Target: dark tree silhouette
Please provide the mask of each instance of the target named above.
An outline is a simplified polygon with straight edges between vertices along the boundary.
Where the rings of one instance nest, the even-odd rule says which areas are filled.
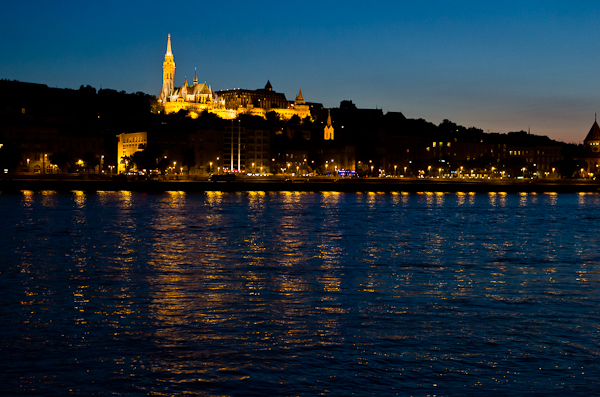
[[[65,170],[67,169],[72,157],[69,153],[63,151],[59,151],[59,152],[54,153],[49,156],[49,161],[51,164],[55,164],[60,170],[61,172],[65,172],[69,170]]]
[[[11,170],[15,169],[22,161],[22,155],[19,149],[14,144],[8,143],[3,145],[0,149],[0,170],[6,169]]]
[[[196,164],[196,160],[195,153],[193,149],[189,147],[182,149],[182,151],[181,155],[183,160],[182,163],[183,166],[187,167],[188,172],[188,176],[192,167],[193,168]]]
[[[82,156],[82,160],[84,163],[84,168],[87,170],[88,174],[91,169],[95,169],[99,164],[100,166],[100,159],[94,154],[90,152],[85,152]]]

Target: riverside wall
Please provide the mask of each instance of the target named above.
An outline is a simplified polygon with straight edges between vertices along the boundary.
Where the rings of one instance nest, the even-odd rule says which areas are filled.
[[[351,179],[335,179],[331,178],[313,179],[302,178],[293,180],[273,179],[256,179],[250,178],[228,182],[215,182],[192,180],[135,180],[48,178],[4,178],[0,179],[0,192],[12,192],[25,190],[38,191],[120,191],[157,192],[174,191],[197,192],[220,191],[226,192],[267,191],[273,192],[280,191],[317,192],[323,191],[350,192],[414,193],[423,192],[467,192],[528,193],[600,193],[600,182],[585,180],[486,180],[408,179],[377,178]]]

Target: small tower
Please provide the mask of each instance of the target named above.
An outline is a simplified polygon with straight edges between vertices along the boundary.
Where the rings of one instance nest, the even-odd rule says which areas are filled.
[[[588,153],[592,153],[594,157],[600,157],[600,127],[595,116],[595,120],[589,132],[584,141],[584,146]]]
[[[168,37],[167,48],[163,65],[163,85],[161,94],[160,98],[163,102],[167,102],[170,95],[172,95],[174,88],[174,80],[175,66],[174,59],[171,48],[171,38],[169,33]]]
[[[194,77],[193,84],[196,85],[198,84],[197,71],[195,66],[195,72]]]
[[[334,129],[332,125],[331,117],[330,113],[330,109],[328,109],[328,114],[327,123],[324,130],[324,139],[327,140],[334,140]]]
[[[268,80],[266,85],[264,89],[268,91],[272,91],[273,89],[271,84],[269,80]]]
[[[301,90],[301,88],[297,96],[296,97],[295,101],[295,105],[304,105],[305,103]]]

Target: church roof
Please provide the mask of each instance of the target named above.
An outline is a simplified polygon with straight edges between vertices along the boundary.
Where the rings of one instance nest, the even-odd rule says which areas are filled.
[[[584,141],[600,140],[600,127],[597,122],[596,119]]]
[[[205,81],[205,83],[203,83],[197,84],[192,87],[194,87],[193,92],[196,94],[210,94],[211,92],[210,88],[208,86]]]

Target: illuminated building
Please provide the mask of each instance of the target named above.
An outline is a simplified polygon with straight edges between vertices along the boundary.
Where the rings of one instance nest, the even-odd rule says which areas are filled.
[[[264,89],[251,90],[243,89],[234,89],[214,92],[219,101],[226,109],[235,110],[237,114],[247,114],[259,116],[266,118],[266,114],[272,111],[276,113],[281,119],[287,120],[296,115],[302,119],[306,117],[311,117],[310,107],[305,103],[301,89],[293,102],[287,100],[284,94],[273,91],[270,81],[268,81]]]
[[[210,86],[205,83],[198,83],[197,73],[195,69],[193,84],[189,85],[185,76],[184,83],[181,87],[175,87],[175,64],[171,44],[171,38],[169,33],[163,68],[163,81],[162,90],[159,96],[159,101],[163,105],[165,113],[175,113],[181,110],[188,110],[192,117],[196,117],[204,110],[215,114],[224,119],[235,119],[241,114],[257,115],[266,118],[267,113],[273,111],[282,119],[286,120],[296,115],[302,119],[306,117],[311,117],[310,106],[306,103],[300,90],[294,101],[288,101],[283,93],[278,93],[273,90],[269,81],[264,89],[253,90],[237,89],[213,92]]]
[[[159,96],[159,100],[162,104],[166,113],[175,113],[182,109],[187,110],[196,115],[205,110],[211,111],[215,106],[212,90],[206,83],[198,83],[197,72],[195,69],[193,84],[189,85],[187,81],[187,77],[184,78],[184,84],[180,87],[175,87],[175,65],[174,58],[171,47],[171,38],[169,33],[168,37],[167,48],[163,65],[163,83],[162,90]]]
[[[124,157],[129,157],[135,153],[144,149],[147,145],[148,141],[147,132],[136,132],[132,133],[124,133],[117,135],[118,141],[118,148],[117,153],[118,165],[117,172],[120,173],[125,172],[127,168]]]

